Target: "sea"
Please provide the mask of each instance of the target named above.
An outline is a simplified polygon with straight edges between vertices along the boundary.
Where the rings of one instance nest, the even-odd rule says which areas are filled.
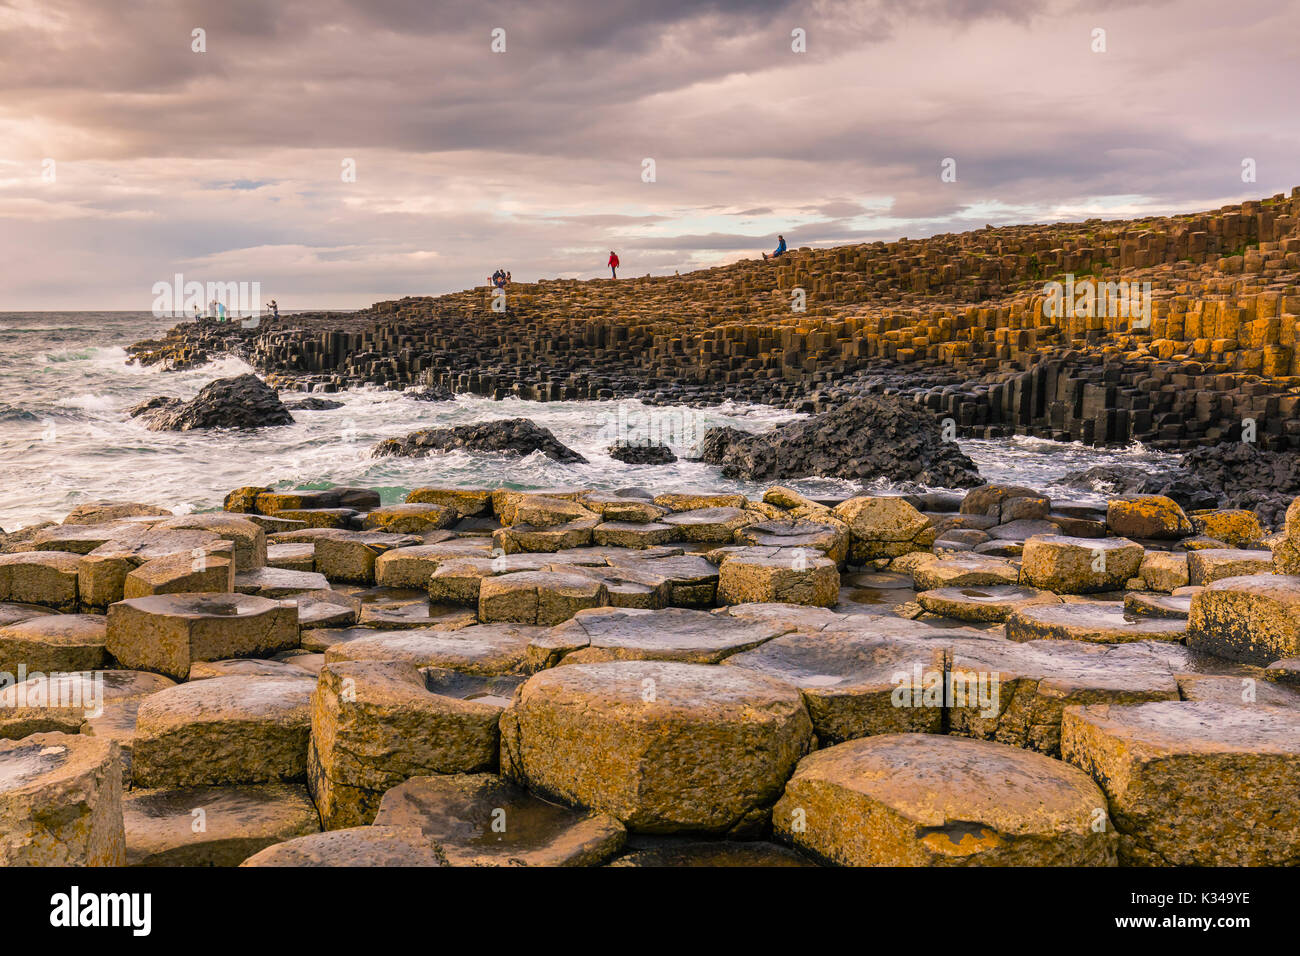
[[[174,371],[128,364],[126,346],[162,333],[176,322],[144,312],[0,312],[0,529],[11,531],[39,521],[59,520],[78,504],[106,499],[158,504],[180,514],[220,508],[227,491],[256,484],[281,490],[360,486],[377,489],[385,503],[401,501],[411,489],[423,486],[537,488],[578,486],[610,491],[629,488],[734,490],[757,496],[767,484],[723,478],[716,466],[684,460],[665,465],[629,465],[610,458],[606,449],[615,440],[648,438],[666,443],[680,455],[689,453],[707,428],[723,424],[758,433],[799,416],[763,405],[729,403],[707,408],[646,406],[634,400],[545,403],[464,395],[447,402],[423,402],[392,390],[361,388],[320,397],[344,403],[338,410],[294,410],[295,424],[251,431],[152,432],[126,414],[131,406],[158,394],[189,399],[212,380],[253,371],[245,362],[230,356],[193,370]],[[1101,490],[1062,487],[1057,483],[1069,472],[1107,463],[1157,468],[1173,462],[1171,456],[1143,448],[1101,449],[1024,437],[960,442],[988,480],[1026,485],[1072,501],[1102,503]],[[586,464],[560,464],[538,453],[525,457],[458,451],[420,458],[372,457],[374,443],[418,429],[516,417],[529,418],[588,459]],[[780,482],[812,497],[842,497],[858,492],[914,491],[881,481],[865,487],[842,479],[807,478]],[[286,402],[302,396],[281,393]]]

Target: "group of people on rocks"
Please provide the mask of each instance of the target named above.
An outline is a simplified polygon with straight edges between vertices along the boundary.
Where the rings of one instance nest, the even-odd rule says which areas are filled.
[[[512,281],[510,272],[504,269],[497,269],[489,279],[489,284],[496,288],[503,288]],[[775,249],[771,254],[765,252],[761,254],[764,260],[774,259],[780,257],[788,252],[786,241],[783,235],[778,235],[778,243]],[[617,279],[617,270],[621,264],[617,251],[611,250],[606,265],[611,269],[611,279]]]
[[[206,313],[201,312],[198,305],[194,305],[194,318],[196,322],[206,318],[215,318],[219,324],[232,321],[234,317],[224,303],[214,298],[209,304]],[[273,299],[266,306],[271,321],[278,321],[279,315],[279,308],[277,300]]]

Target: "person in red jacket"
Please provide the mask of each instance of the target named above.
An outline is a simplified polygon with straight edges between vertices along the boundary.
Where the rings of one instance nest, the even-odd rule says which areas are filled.
[[[612,278],[617,279],[616,271],[620,263],[619,258],[615,252],[611,250],[607,264],[611,269],[611,274]]]

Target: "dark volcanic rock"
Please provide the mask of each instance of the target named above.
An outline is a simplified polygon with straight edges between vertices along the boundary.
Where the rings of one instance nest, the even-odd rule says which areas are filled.
[[[436,402],[453,400],[455,396],[450,390],[435,386],[424,386],[419,388],[409,389],[403,393],[407,397],[419,401]]]
[[[879,478],[948,487],[972,487],[984,483],[975,465],[955,444],[941,439],[939,423],[933,414],[914,403],[887,396],[862,396],[826,413],[777,427],[773,431],[757,434],[731,433],[720,437],[717,429],[709,429],[702,442],[701,459],[721,466],[724,477],[762,479],[813,476],[838,477],[867,481]]]
[[[584,463],[586,458],[559,442],[549,430],[523,418],[517,418],[444,428],[425,429],[411,433],[402,438],[387,439],[377,444],[372,451],[374,456],[395,455],[417,457],[436,451],[463,449],[479,451],[501,451],[524,455],[540,450],[548,457],[563,463]]]
[[[293,410],[331,410],[343,407],[345,403],[320,398],[312,396],[295,402],[286,404],[286,408]]]
[[[1287,506],[1300,494],[1300,456],[1293,452],[1261,450],[1252,443],[1238,442],[1196,448],[1181,457],[1179,469],[1153,474],[1137,466],[1105,465],[1067,474],[1060,482],[1063,486],[1116,494],[1158,494],[1171,498],[1187,511],[1214,508],[1248,509],[1254,511],[1266,527],[1279,528],[1283,522]]]
[[[639,444],[619,443],[609,447],[608,452],[612,458],[630,464],[654,465],[661,464],[669,464],[677,461],[677,457],[667,446],[660,444]]]
[[[1136,466],[1126,465],[1099,465],[1083,470],[1068,472],[1058,483],[1064,487],[1110,494],[1137,494],[1146,493],[1154,477],[1151,473]]]
[[[295,421],[274,390],[252,373],[211,382],[203,388],[193,400],[186,402],[174,398],[156,397],[130,409],[130,417],[142,417],[150,430],[159,431],[167,430],[184,431],[200,428],[253,428],[291,424]]]

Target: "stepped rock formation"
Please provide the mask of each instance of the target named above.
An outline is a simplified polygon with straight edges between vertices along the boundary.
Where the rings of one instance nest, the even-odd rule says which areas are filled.
[[[247,357],[273,384],[328,391],[365,382],[400,388],[427,385],[459,392],[547,400],[638,396],[650,402],[759,401],[809,412],[823,410],[864,392],[903,391],[954,425],[962,437],[997,437],[1013,433],[1099,444],[1137,441],[1172,450],[1246,438],[1269,450],[1300,448],[1300,350],[1300,190],[1203,213],[1141,219],[1028,225],[830,248],[801,248],[775,261],[748,260],[683,275],[609,280],[547,280],[508,287],[505,312],[494,312],[488,288],[384,302],[356,314],[299,315],[256,329],[190,323],[132,349],[137,360],[191,365],[209,355],[232,350]],[[1121,283],[1150,284],[1149,317],[1128,297],[1116,306]]]

